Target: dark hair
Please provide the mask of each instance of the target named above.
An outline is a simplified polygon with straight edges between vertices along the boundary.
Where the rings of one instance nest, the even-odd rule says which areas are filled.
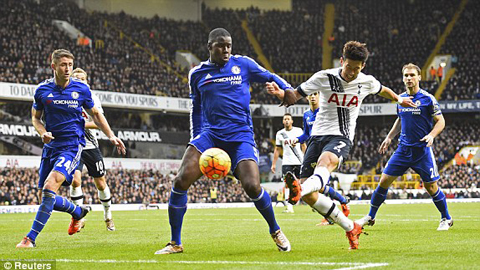
[[[343,56],[344,60],[348,59],[357,61],[361,61],[364,63],[368,60],[369,52],[367,48],[365,43],[361,43],[357,41],[349,41],[344,45],[343,50]]]
[[[291,114],[287,112],[287,113],[284,114],[284,116],[289,116],[293,119],[292,115]]]
[[[231,35],[226,29],[222,28],[214,28],[209,34],[208,40],[208,44],[210,44],[217,40],[220,37],[231,37]]]

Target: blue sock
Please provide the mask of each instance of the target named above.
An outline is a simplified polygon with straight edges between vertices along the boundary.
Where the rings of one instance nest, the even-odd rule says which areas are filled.
[[[175,241],[176,244],[179,245],[181,244],[181,233],[183,218],[186,212],[187,208],[187,202],[188,198],[187,196],[187,192],[179,189],[172,188],[170,199],[168,205],[169,221],[171,229],[171,241]]]
[[[444,218],[451,219],[451,217],[448,212],[448,206],[447,208],[446,198],[444,194],[439,187],[437,191],[433,196],[431,196],[434,203],[437,208],[441,214],[442,219]]]
[[[346,204],[347,202],[346,198],[340,194],[340,193],[331,187],[330,186],[326,186],[325,185],[323,194],[328,196],[333,199],[338,201],[342,204]]]
[[[383,188],[379,185],[373,193],[371,200],[371,206],[370,210],[369,215],[372,219],[374,219],[379,208],[384,201],[385,201],[388,190],[388,189]]]
[[[54,210],[64,212],[70,213],[74,219],[79,219],[82,213],[82,211],[81,207],[77,206],[67,199],[63,197],[56,195],[55,197]]]
[[[257,209],[262,215],[267,222],[269,226],[269,229],[271,234],[275,232],[280,229],[280,228],[276,221],[271,201],[271,199],[268,193],[262,188],[262,190],[259,196],[251,200],[255,203],[254,204]]]
[[[38,235],[43,229],[47,222],[50,217],[54,207],[56,193],[52,191],[47,189],[43,189],[42,196],[42,202],[39,208],[33,223],[31,230],[27,235],[33,242]]]

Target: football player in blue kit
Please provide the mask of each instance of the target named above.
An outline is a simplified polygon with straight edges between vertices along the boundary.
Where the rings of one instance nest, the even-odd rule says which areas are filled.
[[[56,194],[61,185],[71,185],[74,172],[81,157],[82,149],[85,144],[85,122],[82,116],[82,106],[92,116],[95,122],[117,148],[118,152],[125,154],[125,147],[122,141],[115,136],[104,116],[94,106],[89,86],[79,80],[71,79],[74,57],[69,51],[62,49],[53,51],[51,66],[54,72],[54,78],[42,82],[37,88],[34,95],[34,101],[32,109],[32,123],[39,134],[44,144],[39,172],[40,176],[38,186],[42,193],[42,200],[30,231],[17,246],[17,248],[35,248],[35,240],[46,224],[51,215],[53,210],[67,212],[73,216],[68,231],[70,235],[76,233],[80,227],[80,221],[89,211],[85,208],[77,206],[65,198]],[[41,120],[43,115],[45,121]]]
[[[395,136],[400,133],[399,142],[397,149],[388,162],[382,174],[379,185],[374,192],[371,199],[371,206],[369,214],[356,222],[362,226],[366,225],[373,226],[378,209],[385,200],[389,188],[393,181],[403,174],[407,169],[411,168],[420,175],[426,190],[430,194],[435,205],[441,214],[441,220],[437,230],[441,231],[448,230],[453,224],[453,220],[449,214],[445,196],[441,189],[437,186],[437,181],[440,177],[433,152],[432,147],[435,138],[441,133],[445,126],[445,121],[436,99],[425,90],[420,89],[419,84],[421,77],[421,69],[416,65],[409,63],[403,67],[402,71],[403,75],[403,81],[406,87],[406,92],[400,95],[402,97],[411,97],[413,102],[418,106],[415,108],[406,108],[397,104],[397,113],[398,117],[387,136],[379,148],[379,152],[384,154]]]
[[[191,124],[191,139],[182,160],[179,172],[174,181],[168,205],[169,219],[171,230],[171,240],[163,249],[159,250],[154,254],[170,254],[183,252],[183,246],[181,240],[181,232],[184,215],[187,209],[187,190],[202,174],[199,167],[199,159],[203,151],[213,147],[221,148],[228,153],[232,161],[232,170],[234,174],[240,181],[244,189],[268,224],[270,233],[279,251],[287,252],[291,249],[289,241],[280,229],[275,218],[270,196],[260,185],[258,162],[258,152],[254,140],[253,126],[249,108],[250,98],[250,82],[275,82],[283,89],[291,89],[290,85],[278,76],[273,74],[262,67],[249,57],[238,55],[231,55],[232,45],[232,39],[230,33],[222,28],[216,28],[210,32],[207,45],[210,57],[207,61],[202,62],[191,70],[188,77],[192,104],[190,116]]]

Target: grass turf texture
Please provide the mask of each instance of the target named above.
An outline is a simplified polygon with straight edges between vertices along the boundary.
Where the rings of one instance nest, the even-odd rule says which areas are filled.
[[[480,256],[479,226],[480,216],[480,203],[449,203],[449,210],[455,222],[450,231],[436,232],[440,217],[433,204],[384,205],[380,208],[375,226],[366,228],[367,235],[360,235],[360,250],[348,250],[348,242],[342,229],[338,226],[314,226],[323,218],[306,206],[296,206],[294,215],[282,213],[283,208],[275,208],[277,220],[292,244],[292,251],[288,253],[279,253],[268,232],[267,224],[255,208],[225,209],[192,209],[187,211],[183,227],[183,243],[185,250],[183,254],[165,255],[154,255],[155,251],[162,248],[171,239],[167,210],[121,211],[113,213],[117,232],[106,231],[102,212],[91,212],[87,217],[87,223],[82,232],[72,236],[67,235],[69,214],[54,213],[43,232],[38,236],[36,249],[18,250],[14,247],[29,230],[35,214],[0,214],[0,259],[57,259],[56,269],[223,269],[282,269],[286,268],[305,269],[477,269]],[[351,219],[358,219],[368,212],[368,205],[351,205]],[[372,267],[382,262],[389,265]]]

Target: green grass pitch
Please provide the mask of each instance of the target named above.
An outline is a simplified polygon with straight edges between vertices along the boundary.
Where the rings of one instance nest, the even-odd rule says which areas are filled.
[[[367,235],[360,236],[360,250],[349,250],[344,231],[338,226],[315,227],[321,219],[320,215],[313,213],[308,206],[296,206],[294,215],[282,213],[283,208],[275,208],[277,220],[292,244],[292,251],[288,253],[279,253],[269,235],[266,223],[255,208],[223,209],[189,209],[185,217],[182,240],[185,250],[183,254],[165,255],[154,255],[155,251],[162,248],[170,239],[167,210],[129,211],[113,212],[117,232],[107,232],[100,212],[92,212],[87,217],[87,224],[83,231],[73,236],[66,234],[70,215],[62,213],[54,213],[43,231],[37,239],[37,248],[27,250],[16,250],[15,246],[29,230],[35,214],[0,214],[0,259],[6,260],[23,259],[56,259],[56,269],[275,269],[479,269],[480,247],[480,203],[449,203],[449,210],[455,221],[454,226],[448,231],[436,232],[440,217],[433,203],[431,204],[383,205],[379,211],[375,226],[366,228]],[[368,212],[368,205],[351,205],[351,219],[358,219]]]

